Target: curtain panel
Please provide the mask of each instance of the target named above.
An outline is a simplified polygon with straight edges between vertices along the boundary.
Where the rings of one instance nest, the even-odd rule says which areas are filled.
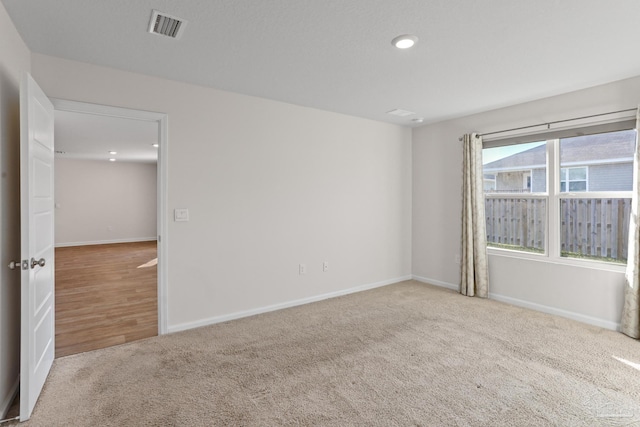
[[[463,190],[461,272],[461,278],[460,293],[469,296],[488,297],[488,259],[486,245],[486,224],[484,202],[482,159],[482,138],[476,133],[463,135]]]
[[[640,226],[638,216],[640,209],[640,199],[639,195],[640,185],[640,150],[638,146],[639,142],[637,138],[634,157],[633,168],[633,189],[628,247],[628,256],[624,287],[624,303],[621,322],[621,331],[625,334],[636,339],[640,339],[640,285],[639,281],[640,267],[640,241]],[[637,113],[636,128],[638,131],[640,124],[640,108]]]

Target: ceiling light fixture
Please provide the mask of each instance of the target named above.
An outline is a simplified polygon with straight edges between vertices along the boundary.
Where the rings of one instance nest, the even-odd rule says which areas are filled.
[[[412,122],[417,123],[423,123],[424,121],[424,119],[422,118],[416,118],[412,119]]]
[[[392,45],[399,49],[405,49],[410,48],[417,43],[418,39],[415,35],[404,34],[406,35],[401,35],[396,37],[391,41]]]
[[[109,154],[111,155],[115,155],[118,153],[115,151],[109,151]]]
[[[152,147],[158,148],[159,146],[159,144],[157,143],[155,143],[150,145],[154,146]]]
[[[114,158],[110,158],[109,160],[110,162],[114,162],[117,160]]]

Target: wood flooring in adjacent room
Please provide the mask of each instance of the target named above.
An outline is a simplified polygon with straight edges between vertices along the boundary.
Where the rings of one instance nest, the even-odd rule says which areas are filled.
[[[56,294],[55,331],[55,356],[58,357],[107,347],[157,335],[157,265],[152,261],[157,258],[157,242],[142,242],[66,247],[56,248],[55,289]]]

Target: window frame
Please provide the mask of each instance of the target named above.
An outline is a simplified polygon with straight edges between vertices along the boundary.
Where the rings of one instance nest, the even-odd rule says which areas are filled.
[[[587,191],[561,192],[560,140],[571,136],[550,135],[540,134],[538,135],[530,135],[528,140],[509,143],[504,141],[496,140],[497,144],[484,145],[483,149],[498,146],[515,145],[521,143],[540,141],[546,141],[546,191],[537,193],[493,193],[483,194],[484,198],[508,198],[541,199],[546,200],[546,208],[544,253],[538,253],[519,250],[487,246],[488,254],[498,256],[533,260],[571,266],[576,266],[616,272],[624,272],[627,264],[608,261],[561,256],[561,204],[563,199],[605,199],[632,198],[632,191],[589,191],[588,178],[589,169],[587,165],[565,166],[567,169],[575,167],[586,167]],[[608,130],[600,132],[588,132],[592,134],[629,130],[635,130],[637,134],[637,144],[639,138],[635,123],[629,127],[630,121],[626,121],[626,126],[622,125],[617,129]],[[576,136],[584,135],[583,128],[575,128]],[[550,218],[553,213],[555,219]]]
[[[580,193],[589,192],[589,165],[583,166],[570,166],[560,167],[560,173],[561,175],[559,180],[560,184],[560,192],[567,193],[572,192],[567,188],[570,188],[570,184],[573,182],[585,182],[585,190]],[[583,169],[585,170],[585,178],[578,180],[570,180],[570,170]],[[563,181],[566,185],[567,191],[562,191],[562,185]],[[564,169],[566,172],[566,179],[563,179],[562,173]]]

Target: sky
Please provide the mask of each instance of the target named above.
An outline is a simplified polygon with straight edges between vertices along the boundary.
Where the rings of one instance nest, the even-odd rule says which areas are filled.
[[[541,145],[543,145],[547,142],[544,141],[540,142],[535,142],[523,144],[519,144],[499,147],[489,148],[483,149],[483,165],[512,155],[518,153],[522,152]]]

